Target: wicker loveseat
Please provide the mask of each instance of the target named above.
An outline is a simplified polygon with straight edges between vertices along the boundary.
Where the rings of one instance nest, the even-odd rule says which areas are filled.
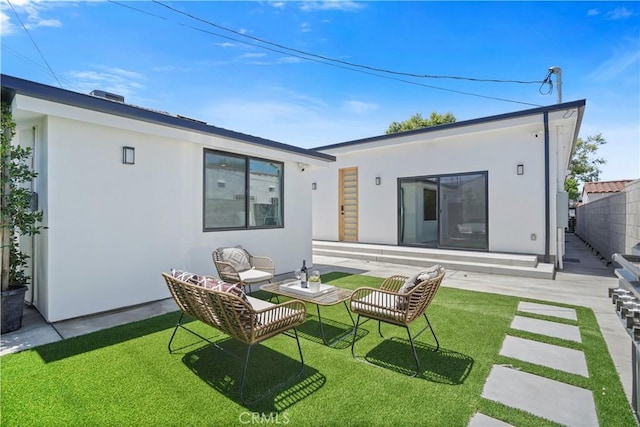
[[[169,352],[172,352],[171,344],[179,327],[203,339],[208,340],[192,330],[188,329],[182,322],[185,314],[205,323],[247,345],[240,388],[240,396],[243,403],[250,403],[245,398],[245,382],[250,353],[252,346],[272,337],[282,333],[295,339],[297,344],[301,363],[300,370],[294,378],[300,375],[305,367],[296,327],[306,320],[306,307],[301,301],[291,300],[280,304],[276,304],[246,296],[239,285],[232,285],[219,281],[212,277],[191,275],[187,273],[174,271],[172,274],[162,273],[168,287],[181,312],[180,316],[168,344]],[[293,334],[288,333],[291,329]]]
[[[357,330],[360,325],[372,319],[378,321],[378,332],[382,338],[381,326],[382,322],[402,327],[406,329],[413,352],[416,365],[416,372],[413,376],[420,374],[420,366],[414,342],[417,337],[429,327],[436,342],[435,352],[439,349],[439,342],[426,314],[426,310],[436,294],[445,275],[445,269],[436,264],[428,270],[423,271],[411,277],[403,276],[393,276],[385,279],[379,288],[365,287],[356,289],[351,297],[350,308],[353,313],[358,314],[351,348],[353,357],[356,358],[354,347],[357,335]],[[419,333],[412,337],[409,325],[420,317],[424,317],[426,325]],[[361,318],[366,319],[361,324]]]

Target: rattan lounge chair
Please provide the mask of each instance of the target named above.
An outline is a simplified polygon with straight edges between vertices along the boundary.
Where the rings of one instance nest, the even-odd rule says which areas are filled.
[[[247,345],[240,388],[240,396],[243,403],[250,404],[262,399],[271,392],[273,388],[251,402],[247,401],[244,397],[246,377],[250,353],[252,346],[272,337],[282,333],[295,339],[297,344],[301,362],[300,371],[292,378],[277,386],[280,386],[298,377],[304,369],[304,362],[296,327],[306,321],[306,309],[305,304],[297,300],[292,300],[279,304],[274,304],[251,297],[242,297],[230,292],[213,290],[199,285],[188,283],[166,273],[161,273],[169,289],[181,312],[180,317],[171,336],[168,345],[169,352],[172,352],[171,344],[179,327],[207,341],[212,342],[197,333],[187,328],[182,322],[184,315],[190,316],[205,323]]]
[[[445,275],[444,269],[440,266],[433,266],[431,274],[424,272],[418,273],[411,278],[404,276],[393,276],[384,280],[379,289],[370,287],[357,288],[351,296],[350,307],[352,312],[358,314],[351,347],[353,357],[357,358],[354,349],[358,327],[371,319],[378,321],[378,331],[381,337],[386,338],[382,335],[381,328],[382,322],[406,328],[416,365],[416,372],[413,376],[420,374],[420,365],[415,347],[414,340],[428,328],[432,331],[436,344],[435,352],[439,349],[439,342],[426,314],[426,310],[436,293]],[[427,325],[417,334],[413,338],[408,326],[420,317],[424,317]],[[415,286],[406,293],[404,284],[411,281]],[[361,317],[366,319],[361,324]],[[419,278],[427,278],[420,282]]]
[[[247,250],[240,247],[224,247],[213,250],[212,257],[219,276],[222,280],[232,283],[240,283],[244,286],[249,288],[249,293],[251,293],[251,285],[257,283],[268,281],[269,283],[273,279],[275,272],[275,267],[271,258],[264,256],[253,256]]]

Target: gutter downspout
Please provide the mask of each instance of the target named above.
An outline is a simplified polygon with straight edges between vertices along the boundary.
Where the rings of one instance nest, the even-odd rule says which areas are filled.
[[[549,147],[550,143],[549,132],[549,120],[548,111],[543,112],[544,132],[544,137],[545,181],[545,248],[544,263],[550,263],[550,191],[549,187],[550,183],[550,151]]]

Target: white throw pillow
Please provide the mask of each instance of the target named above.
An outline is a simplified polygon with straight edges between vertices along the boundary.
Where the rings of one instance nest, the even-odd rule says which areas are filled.
[[[234,269],[239,272],[245,271],[251,269],[251,266],[248,253],[243,248],[239,247],[229,247],[225,248],[221,248],[217,249],[220,254],[222,261],[231,264]]]

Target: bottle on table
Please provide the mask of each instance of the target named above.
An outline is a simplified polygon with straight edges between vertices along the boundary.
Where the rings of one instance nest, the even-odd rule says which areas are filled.
[[[308,286],[308,274],[306,264],[306,260],[303,260],[303,264],[300,271],[301,271],[301,279],[300,277],[301,283],[301,287],[303,288],[307,288]]]

